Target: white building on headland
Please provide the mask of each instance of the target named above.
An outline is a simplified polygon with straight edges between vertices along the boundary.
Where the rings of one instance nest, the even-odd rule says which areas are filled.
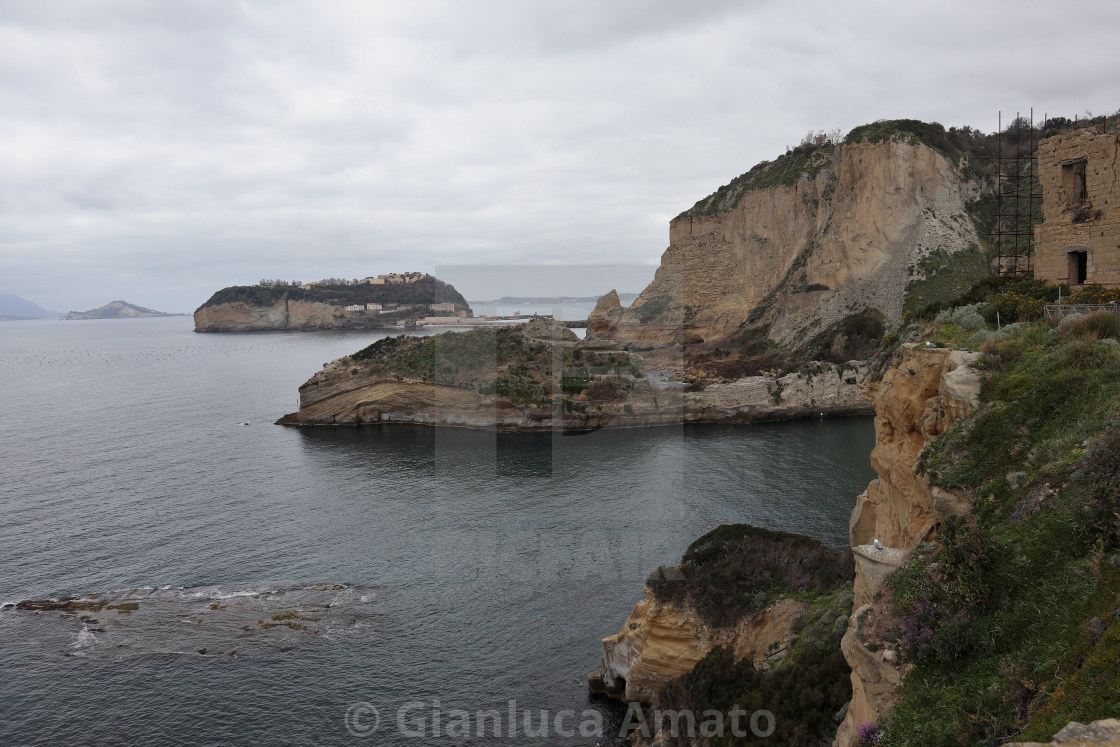
[[[349,312],[363,311],[367,309],[365,304],[356,304],[354,305],[345,306],[345,310]]]

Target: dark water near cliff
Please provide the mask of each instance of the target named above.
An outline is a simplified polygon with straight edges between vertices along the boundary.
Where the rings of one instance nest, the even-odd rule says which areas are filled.
[[[0,325],[0,469],[0,602],[125,589],[141,601],[135,614],[96,611],[88,624],[57,612],[0,611],[0,744],[337,744],[593,744],[610,738],[435,738],[431,734],[434,710],[484,710],[531,709],[597,711],[609,732],[617,711],[587,698],[584,674],[598,664],[601,637],[618,631],[651,568],[677,560],[690,541],[723,522],[743,522],[802,532],[842,546],[853,499],[870,478],[871,421],[867,418],[734,427],[708,426],[598,433],[586,436],[512,435],[406,427],[300,431],[271,424],[296,406],[297,386],[325,362],[377,339],[371,334],[195,335],[187,318],[125,321],[11,322]],[[254,632],[241,629],[302,606],[329,610],[305,631],[280,625]],[[378,707],[382,726],[365,740],[349,734],[343,716],[358,701]],[[427,718],[427,738],[408,738],[396,729],[397,710],[410,701],[425,702],[407,716]],[[369,727],[373,716],[358,713],[357,730]]]

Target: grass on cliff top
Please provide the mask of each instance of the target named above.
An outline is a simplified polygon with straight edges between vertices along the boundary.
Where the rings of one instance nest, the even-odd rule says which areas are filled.
[[[353,283],[342,285],[319,285],[306,289],[294,285],[240,286],[226,287],[213,294],[199,309],[221,304],[241,302],[252,306],[269,306],[283,300],[318,302],[338,306],[373,303],[421,304],[442,303],[454,303],[459,310],[470,310],[467,302],[453,286],[432,276],[426,276],[413,283],[400,284],[372,285],[365,283]]]
[[[804,176],[812,178],[832,164],[833,144],[825,142],[819,145],[808,141],[779,156],[773,161],[764,161],[754,166],[751,170],[732,179],[730,183],[723,185],[712,194],[696,203],[692,208],[681,213],[677,218],[714,215],[732,210],[737,206],[746,192],[778,186],[793,186]]]
[[[1029,152],[1032,142],[1035,147],[1046,137],[1085,127],[1116,127],[1120,112],[1087,120],[1073,120],[1063,117],[1052,117],[1044,123],[1036,121],[1033,136],[1025,119],[1016,130],[1016,121],[1009,121],[1001,132],[986,133],[969,126],[944,128],[940,123],[909,119],[881,120],[853,128],[843,139],[842,146],[863,142],[875,143],[892,141],[927,145],[961,166],[965,176],[991,181],[995,173],[995,158],[998,153]],[[676,217],[713,215],[733,210],[746,192],[782,185],[793,186],[804,174],[813,177],[830,166],[834,147],[833,137],[811,132],[802,143],[771,161],[762,161]],[[983,200],[972,207],[979,213],[990,213],[992,200]],[[990,229],[980,227],[985,220],[977,213],[973,218],[982,233]]]
[[[897,634],[907,659],[916,665],[905,680],[900,699],[886,722],[880,745],[998,744],[1012,737],[1046,741],[1069,720],[1089,721],[1120,714],[1120,671],[1114,666],[1120,647],[1120,337],[1120,315],[1096,315],[1055,327],[1029,324],[1018,337],[986,343],[982,367],[987,373],[980,410],[931,442],[920,456],[920,467],[934,484],[971,497],[971,516],[947,518],[938,529],[938,543],[919,549],[887,582],[903,622]]]
[[[599,353],[563,348],[559,382],[555,381],[553,345],[526,337],[518,326],[497,328],[485,328],[421,337],[403,335],[381,339],[351,355],[343,367],[352,375],[362,374],[373,377],[418,380],[446,385],[474,388],[482,394],[494,394],[516,404],[547,406],[552,404],[552,393],[558,388],[567,398],[565,407],[578,409],[584,402],[612,402],[626,399],[633,386],[632,377],[642,378],[644,374],[627,353]],[[333,376],[328,372],[321,372],[304,387],[311,385],[319,378]]]
[[[785,596],[814,595],[850,584],[854,571],[851,550],[831,550],[818,541],[806,536],[769,530],[745,524],[721,525],[693,542],[682,558],[680,569],[683,579],[660,578],[650,581],[650,588],[657,600],[691,604],[705,624],[714,627],[732,626],[747,613],[759,610]]]

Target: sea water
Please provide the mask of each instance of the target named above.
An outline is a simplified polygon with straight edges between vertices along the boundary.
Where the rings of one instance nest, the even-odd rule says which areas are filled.
[[[298,407],[298,386],[326,362],[378,340],[376,332],[194,334],[189,317],[160,319],[8,322],[0,324],[0,603],[101,593],[99,612],[0,610],[0,744],[611,744],[622,714],[616,705],[588,696],[585,675],[599,664],[601,638],[619,631],[652,569],[676,562],[691,541],[722,523],[739,522],[808,534],[838,548],[846,544],[848,514],[869,478],[870,418],[812,420],[781,424],[689,426],[595,432],[589,435],[511,434],[405,426],[299,429],[273,425],[275,418]],[[525,736],[524,717],[538,732],[543,710],[551,728],[546,737]],[[599,721],[602,735],[580,736],[579,728]]]

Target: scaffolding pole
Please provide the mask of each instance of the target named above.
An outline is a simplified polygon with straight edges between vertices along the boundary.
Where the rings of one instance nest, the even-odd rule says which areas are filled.
[[[1002,276],[1029,277],[1034,273],[1032,264],[1035,225],[1040,221],[1041,194],[1036,186],[1037,174],[1036,141],[1032,106],[1027,133],[1027,143],[1023,142],[1023,119],[1017,111],[1014,123],[1014,146],[1005,152],[1001,110],[999,114],[997,137],[996,202],[995,224],[990,235],[996,250],[997,273]]]

